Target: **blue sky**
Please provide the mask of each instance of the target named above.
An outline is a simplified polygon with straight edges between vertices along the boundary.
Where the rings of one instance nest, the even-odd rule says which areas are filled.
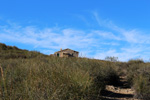
[[[150,1],[148,0],[0,0],[0,42],[7,44],[7,45],[16,46],[22,49],[33,50],[39,51],[45,54],[52,54],[56,51],[61,49],[70,48],[76,50],[80,52],[80,56],[85,57],[100,59],[105,59],[106,56],[113,56],[118,57],[120,61],[127,61],[130,59],[143,59],[147,62],[150,58]]]

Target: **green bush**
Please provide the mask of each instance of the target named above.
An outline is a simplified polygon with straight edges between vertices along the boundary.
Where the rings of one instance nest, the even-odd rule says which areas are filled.
[[[5,100],[93,100],[100,99],[100,95],[102,90],[105,89],[106,84],[115,83],[113,82],[118,80],[117,68],[116,63],[97,60],[93,59],[81,58],[61,58],[50,56],[45,55],[35,51],[30,51],[18,49],[17,47],[7,46],[4,44],[0,44],[0,99]]]
[[[149,78],[142,75],[141,75],[137,76],[137,77],[134,81],[134,85],[133,86],[136,92],[135,96],[138,98],[145,100],[150,100],[150,85]]]
[[[144,63],[143,61],[139,61],[139,60],[137,61],[129,61],[128,64],[128,69],[127,67],[128,73],[128,81],[132,84],[130,85],[134,88],[135,92],[135,97],[145,100],[150,100],[150,64],[148,63]]]
[[[0,59],[4,59],[17,58],[33,58],[39,56],[46,56],[42,54],[40,52],[34,51],[29,51],[20,49],[14,46],[7,46],[4,44],[0,43]]]
[[[13,59],[1,60],[0,62],[3,72],[3,76],[1,71],[0,73],[0,78],[2,82],[1,86],[0,87],[0,97],[4,99],[24,99],[31,100],[35,99],[40,100],[86,100],[99,98],[101,92],[105,87],[105,86],[110,80],[113,75],[117,76],[115,68],[113,69],[114,66],[111,66],[105,62],[87,59],[85,58],[67,58],[47,57],[35,57],[37,58],[27,59],[23,59],[19,58],[17,59]]]

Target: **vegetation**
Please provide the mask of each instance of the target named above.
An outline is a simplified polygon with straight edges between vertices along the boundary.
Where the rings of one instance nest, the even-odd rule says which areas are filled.
[[[117,62],[118,61],[118,57],[116,57],[112,56],[114,57],[108,56],[105,58],[105,60],[113,62]]]
[[[143,100],[150,100],[150,63],[144,63],[144,61],[140,60],[130,60],[128,63],[127,72],[128,80],[130,84],[133,88],[135,91],[135,97],[139,98]]]
[[[30,51],[18,49],[19,48],[3,45],[5,44],[0,44],[0,98],[3,100],[95,100],[100,98],[101,91],[105,88],[106,84],[110,83],[115,80],[117,81],[118,77],[117,72],[117,67],[114,63],[110,62],[91,59],[83,58],[60,58],[51,56],[47,56],[37,52]]]
[[[141,60],[131,60],[127,62],[118,62],[118,58],[114,57],[107,57],[106,61],[84,58],[62,58],[50,56],[45,55],[35,51],[30,51],[18,49],[17,47],[7,46],[4,44],[0,44],[0,100],[95,100],[100,99],[102,90],[104,90],[107,84],[117,84],[119,79],[119,75],[127,76],[128,81],[130,85],[135,91],[135,97],[144,100],[150,100],[150,63],[146,63]]]
[[[44,55],[36,51],[32,51],[22,50],[14,46],[7,46],[4,44],[0,43],[0,59],[6,59],[21,58],[34,58],[38,56],[43,55],[44,57]]]
[[[136,97],[134,98],[138,98],[142,100],[150,100],[150,63],[147,62],[146,64],[143,60],[139,59],[136,59],[138,60],[131,60],[127,62],[121,63],[123,62],[118,63],[119,68],[118,72],[120,70],[119,74],[121,75],[122,74],[125,76],[127,76],[127,79],[130,86],[135,92],[134,96]]]

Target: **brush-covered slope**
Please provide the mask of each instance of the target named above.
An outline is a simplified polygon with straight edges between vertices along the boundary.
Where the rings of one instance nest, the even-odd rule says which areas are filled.
[[[10,58],[8,59],[0,59],[0,99],[5,100],[93,100],[100,99],[101,91],[105,88],[106,84],[117,81],[118,77],[117,72],[117,68],[115,64],[115,63],[108,62],[91,59],[83,58],[62,58],[46,56],[36,56],[38,55],[42,55],[42,54],[25,50],[22,50],[15,47],[7,46],[3,44],[0,44],[1,46],[0,53],[0,57],[3,58]],[[35,53],[35,57],[31,56],[32,55],[34,55]]]
[[[6,46],[5,44],[1,43],[0,44],[0,58],[3,59],[18,58],[32,58],[43,54],[40,53],[35,51],[29,51],[20,49],[14,46]]]

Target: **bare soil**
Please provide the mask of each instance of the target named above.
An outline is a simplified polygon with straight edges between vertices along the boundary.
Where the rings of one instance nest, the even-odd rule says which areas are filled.
[[[134,96],[134,90],[129,86],[125,76],[120,76],[120,80],[119,84],[115,85],[116,86],[112,85],[107,85],[106,88],[102,93],[103,96],[102,97],[103,99],[101,100],[138,100],[140,99],[135,99]]]

